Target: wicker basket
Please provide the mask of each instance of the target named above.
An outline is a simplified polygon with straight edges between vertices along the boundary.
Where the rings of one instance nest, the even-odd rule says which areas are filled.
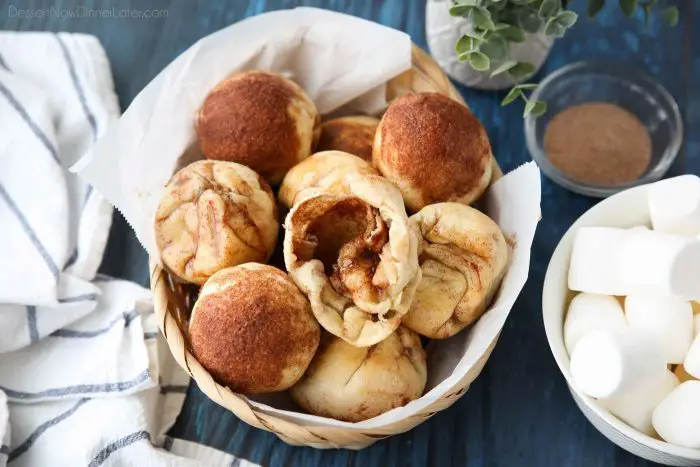
[[[151,289],[154,295],[154,304],[160,327],[178,364],[189,373],[201,389],[210,399],[235,413],[240,419],[253,426],[272,432],[287,443],[322,448],[337,448],[362,449],[381,439],[410,430],[436,413],[452,405],[466,391],[482,370],[496,343],[497,337],[472,369],[443,397],[421,411],[400,421],[369,430],[365,429],[330,427],[296,423],[264,413],[249,404],[246,398],[215,382],[210,374],[195,359],[188,350],[184,336],[187,328],[187,322],[196,290],[193,286],[176,283],[152,258],[151,275]],[[442,93],[464,104],[463,99],[437,64],[427,53],[414,45],[412,54],[413,68],[389,81],[387,87],[387,101],[411,91],[424,92],[430,91]],[[494,180],[501,177],[502,173],[494,159]]]

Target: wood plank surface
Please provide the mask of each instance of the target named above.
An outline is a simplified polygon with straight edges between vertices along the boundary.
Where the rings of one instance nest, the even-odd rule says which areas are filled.
[[[171,434],[221,449],[264,465],[281,466],[386,466],[390,465],[483,466],[640,466],[653,465],[614,446],[590,425],[576,407],[549,351],[541,319],[541,290],[547,263],[558,241],[575,219],[597,201],[570,193],[543,178],[542,219],[533,245],[531,274],[485,370],[459,402],[408,433],[386,439],[360,452],[337,450],[326,451],[288,446],[269,433],[248,427],[229,412],[208,400],[194,385],[189,390],[185,407]],[[0,28],[19,31],[38,30],[82,32],[95,35],[102,41],[111,62],[120,103],[123,110],[162,68],[198,39],[243,18],[266,11],[303,5],[321,7],[356,15],[408,32],[416,43],[425,47],[425,0],[273,0],[197,1],[156,0],[150,1],[14,1],[0,0]],[[676,1],[681,11],[681,23],[673,30],[654,20],[645,32],[639,19],[629,20],[617,11],[617,1],[611,1],[595,23],[584,18],[585,1],[572,2],[582,18],[563,40],[557,41],[539,78],[566,64],[578,60],[602,58],[633,63],[658,79],[677,100],[685,119],[684,147],[670,174],[700,173],[700,2]],[[520,106],[499,107],[503,94],[459,88],[487,129],[500,166],[507,172],[530,159],[525,146]],[[116,214],[101,272],[147,284],[148,272],[146,255],[122,217]],[[99,19],[79,15],[90,8],[158,9],[167,12],[158,19]],[[12,8],[25,10],[54,8],[43,17],[19,18]]]

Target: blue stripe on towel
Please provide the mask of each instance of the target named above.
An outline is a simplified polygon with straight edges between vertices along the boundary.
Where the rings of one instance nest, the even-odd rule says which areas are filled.
[[[177,393],[186,394],[188,389],[188,385],[165,385],[160,387],[160,392],[162,394]]]
[[[148,340],[157,338],[158,334],[157,332],[145,332],[143,336],[144,338],[144,340]]]
[[[163,441],[162,449],[169,452],[172,448],[173,444],[174,441],[172,437],[168,436],[165,436],[164,443]]]
[[[60,165],[60,161],[57,150],[51,143],[46,135],[41,129],[33,120],[21,104],[17,100],[9,89],[4,84],[0,82],[0,92],[7,100],[10,104],[19,114],[35,135],[47,149],[55,161]]]
[[[67,47],[64,41],[59,35],[55,35],[57,41],[62,51],[65,60],[67,64],[72,81],[77,93],[83,111],[91,127],[93,138],[94,141],[97,136],[97,123],[94,115],[88,107],[84,92],[77,75],[74,63],[70,55]]]
[[[126,382],[96,384],[92,385],[86,384],[71,386],[60,388],[54,388],[32,393],[13,390],[0,385],[0,389],[10,398],[19,399],[29,401],[46,397],[53,397],[95,394],[104,393],[124,392],[146,381],[149,377],[149,372],[147,368],[135,378]]]
[[[35,306],[27,306],[27,321],[30,340],[31,343],[37,342],[39,340],[39,336],[37,324],[37,315]]]
[[[82,331],[67,329],[59,329],[50,334],[51,337],[72,338],[92,338],[107,333],[119,322],[124,321],[124,328],[128,327],[133,320],[138,316],[138,312],[131,310],[133,311],[126,312],[112,320],[105,328],[89,331]]]
[[[141,430],[121,438],[110,444],[100,451],[90,463],[88,467],[97,467],[103,464],[107,458],[119,450],[132,444],[142,440],[147,439],[150,441],[150,435],[146,430]]]
[[[1,445],[3,446],[0,446],[0,455],[9,455],[9,446],[5,445]]]
[[[0,55],[0,67],[9,72],[11,71],[9,67],[5,61],[1,53]]]
[[[92,293],[90,294],[86,294],[75,296],[60,298],[58,300],[59,303],[73,303],[85,301],[92,301],[97,300],[100,294]]]
[[[58,277],[59,273],[59,269],[40,240],[24,215],[1,183],[0,184],[0,197],[5,201],[20,223],[23,229],[43,259],[49,269],[54,276]],[[2,89],[0,85],[0,90]]]
[[[9,453],[8,462],[11,462],[29,450],[37,440],[45,431],[61,422],[69,417],[78,410],[82,406],[90,399],[82,398],[73,407],[54,418],[47,421],[35,429],[26,440]]]

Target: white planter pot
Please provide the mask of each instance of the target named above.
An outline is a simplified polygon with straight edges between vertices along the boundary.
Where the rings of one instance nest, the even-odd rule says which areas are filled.
[[[518,83],[505,73],[494,77],[490,77],[490,72],[479,72],[475,70],[466,62],[459,61],[455,52],[455,44],[465,31],[469,31],[471,27],[470,21],[462,17],[454,17],[450,15],[449,10],[452,5],[452,0],[428,0],[426,7],[426,28],[427,40],[431,54],[447,74],[456,81],[468,87],[486,90],[499,90],[509,88]],[[527,34],[526,42],[510,44],[509,58],[519,61],[531,63],[536,67],[536,72],[542,66],[550,51],[553,43],[552,39],[542,34]],[[492,69],[497,68],[502,62],[492,61]]]

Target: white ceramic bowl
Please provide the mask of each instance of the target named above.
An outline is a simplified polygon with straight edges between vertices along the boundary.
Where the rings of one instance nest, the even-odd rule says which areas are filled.
[[[574,237],[578,228],[586,226],[598,226],[627,228],[640,225],[651,226],[647,202],[648,184],[621,192],[597,204],[578,219],[566,233],[558,245],[550,261],[545,278],[543,292],[543,319],[548,342],[557,363],[566,380],[575,401],[586,417],[603,435],[622,448],[642,458],[667,465],[680,466],[700,466],[700,449],[692,449],[680,447],[655,439],[637,431],[618,419],[598,404],[596,400],[585,395],[575,388],[569,368],[569,356],[564,345],[563,328],[565,311],[572,294],[568,289],[567,282],[570,259]]]

